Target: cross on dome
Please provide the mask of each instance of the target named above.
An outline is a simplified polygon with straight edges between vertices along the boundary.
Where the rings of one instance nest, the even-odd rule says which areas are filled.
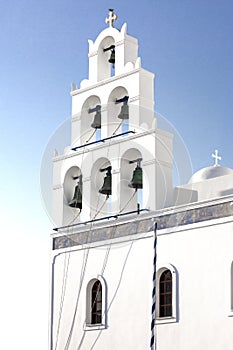
[[[106,24],[109,23],[109,27],[114,27],[114,21],[118,19],[118,16],[114,13],[114,9],[109,9],[109,17],[105,19]]]
[[[212,154],[212,156],[215,160],[215,162],[214,166],[219,166],[218,161],[222,159],[221,156],[218,155],[218,150],[216,149],[214,154]]]

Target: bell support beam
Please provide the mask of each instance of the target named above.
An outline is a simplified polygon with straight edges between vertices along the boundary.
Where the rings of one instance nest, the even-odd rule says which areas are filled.
[[[112,219],[116,219],[119,217],[126,215],[133,214],[137,214],[143,212],[149,212],[150,210],[146,208],[142,209],[141,209],[128,212],[118,214],[114,215],[107,216],[91,220],[85,221],[86,222],[81,222],[70,225],[63,226],[54,228],[53,230],[58,232],[60,230],[78,226],[101,221]]]
[[[71,149],[72,151],[76,151],[81,148],[83,148],[87,146],[102,142],[104,142],[108,140],[129,134],[135,134],[135,131],[128,131],[123,133],[115,135],[114,135],[110,137],[105,138],[100,140],[95,141],[72,148]]]

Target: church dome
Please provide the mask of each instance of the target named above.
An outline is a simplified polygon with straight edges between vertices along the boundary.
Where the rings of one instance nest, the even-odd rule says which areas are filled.
[[[190,179],[189,183],[195,183],[204,181],[210,179],[226,175],[230,175],[231,173],[233,176],[233,170],[227,167],[216,165],[213,166],[206,167],[202,169],[201,169],[195,173],[194,173]]]

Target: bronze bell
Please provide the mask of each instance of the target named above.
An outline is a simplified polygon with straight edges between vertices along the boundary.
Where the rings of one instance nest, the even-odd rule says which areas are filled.
[[[111,54],[109,59],[108,62],[114,65],[115,63],[115,48],[112,48],[111,50]]]
[[[80,175],[79,180],[78,184],[75,187],[74,195],[72,200],[69,202],[69,206],[75,208],[79,208],[81,211],[82,207],[82,181],[81,176]]]
[[[94,118],[93,123],[91,125],[92,128],[96,129],[100,129],[101,127],[101,112],[98,110],[97,110],[95,115]]]
[[[143,188],[142,177],[142,169],[138,164],[133,173],[133,175],[132,179],[129,185],[128,186],[132,188],[138,189],[142,189]]]
[[[102,171],[107,170],[106,176],[104,178],[104,182],[102,187],[99,191],[99,193],[103,194],[108,196],[112,194],[112,184],[111,171],[111,167],[107,167],[109,168],[99,170]]]
[[[124,101],[124,103],[121,108],[120,115],[119,113],[118,118],[123,120],[128,119],[129,119],[129,108],[127,102],[128,101]]]

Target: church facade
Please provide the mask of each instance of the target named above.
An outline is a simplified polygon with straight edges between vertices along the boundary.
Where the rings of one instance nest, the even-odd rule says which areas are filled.
[[[89,40],[89,76],[77,86],[72,83],[72,126],[71,145],[65,149],[64,154],[53,157],[53,219],[56,225],[52,234],[49,339],[49,350],[131,349],[138,350],[150,349],[197,350],[231,350],[233,342],[233,170],[219,165],[217,151],[214,155],[215,165],[202,169],[193,175],[188,183],[178,187],[173,187],[173,135],[158,128],[154,112],[154,74],[142,68],[137,39],[127,34],[126,24],[119,30],[113,27],[117,16],[110,9],[106,27],[94,41]]]

